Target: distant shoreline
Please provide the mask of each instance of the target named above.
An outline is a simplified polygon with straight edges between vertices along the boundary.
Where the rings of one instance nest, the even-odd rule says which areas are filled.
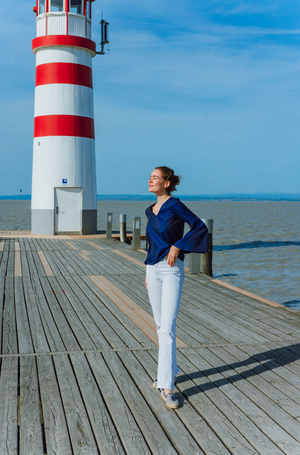
[[[177,195],[181,200],[190,201],[264,201],[300,201],[300,194],[269,193],[245,194],[235,194],[210,195]],[[97,201],[140,201],[155,200],[155,195],[129,195],[131,194],[123,195],[117,194],[115,195],[97,195]],[[22,201],[31,200],[31,195],[10,195],[8,196],[0,196],[0,200],[7,201]],[[173,196],[177,197],[176,192]]]

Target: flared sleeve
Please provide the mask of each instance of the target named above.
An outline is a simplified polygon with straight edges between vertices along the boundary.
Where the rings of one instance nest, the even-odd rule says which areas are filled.
[[[208,251],[208,231],[206,225],[177,198],[174,198],[174,202],[172,209],[173,213],[179,218],[185,222],[190,225],[190,230],[182,239],[178,240],[173,245],[178,248],[185,253],[189,253],[193,252],[198,253],[204,253]]]

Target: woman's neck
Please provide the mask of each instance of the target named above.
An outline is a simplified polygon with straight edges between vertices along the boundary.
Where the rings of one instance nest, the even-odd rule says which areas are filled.
[[[157,195],[157,204],[160,206],[165,203],[167,199],[168,200],[171,196],[169,194],[165,194],[163,195]]]

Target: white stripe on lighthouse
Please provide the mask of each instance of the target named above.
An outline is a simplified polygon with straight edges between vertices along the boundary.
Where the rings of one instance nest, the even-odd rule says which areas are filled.
[[[91,53],[79,48],[69,47],[64,48],[60,47],[52,47],[50,48],[42,48],[37,52],[36,57],[36,66],[43,64],[49,63],[60,62],[73,63],[80,64],[92,67],[92,58]]]
[[[93,94],[93,90],[90,88],[82,86],[67,84],[48,84],[35,87],[35,97],[34,116],[55,115],[71,115],[94,118]]]

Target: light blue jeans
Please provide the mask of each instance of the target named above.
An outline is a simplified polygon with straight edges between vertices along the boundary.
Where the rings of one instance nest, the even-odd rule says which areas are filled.
[[[146,272],[149,298],[157,328],[159,344],[158,366],[157,377],[157,388],[174,390],[174,377],[179,371],[176,360],[176,322],[180,301],[184,276],[184,263],[178,258],[174,266],[170,267],[167,262],[167,257],[154,265],[147,265]]]

